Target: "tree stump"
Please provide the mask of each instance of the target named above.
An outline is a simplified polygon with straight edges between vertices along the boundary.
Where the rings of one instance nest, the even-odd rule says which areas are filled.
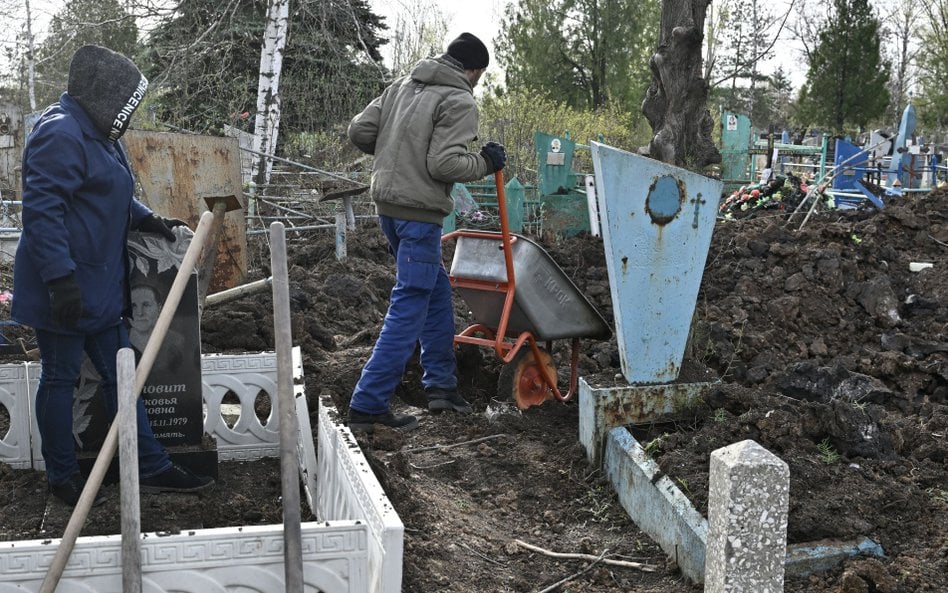
[[[706,12],[711,0],[663,0],[659,45],[649,62],[653,77],[641,109],[651,125],[654,135],[649,145],[640,149],[640,153],[671,164],[699,172],[708,165],[721,162],[721,156],[711,139],[713,120],[706,105],[710,87],[702,75],[702,61],[701,50]]]

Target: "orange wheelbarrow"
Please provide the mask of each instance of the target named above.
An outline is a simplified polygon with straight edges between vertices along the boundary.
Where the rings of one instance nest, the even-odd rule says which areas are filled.
[[[452,285],[470,309],[475,322],[455,336],[455,344],[470,344],[492,348],[504,364],[498,382],[498,393],[504,397],[512,397],[521,410],[553,398],[566,402],[575,396],[577,387],[580,338],[608,339],[612,332],[606,321],[540,245],[522,235],[511,233],[508,224],[502,171],[495,175],[501,231],[458,230],[445,235],[442,240],[457,240],[449,276]],[[557,371],[551,355],[554,340],[568,339],[572,341],[569,384],[565,394],[559,389]]]

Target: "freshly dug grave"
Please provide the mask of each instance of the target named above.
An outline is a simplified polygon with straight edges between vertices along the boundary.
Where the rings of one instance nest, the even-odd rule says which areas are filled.
[[[787,592],[948,591],[948,351],[948,192],[941,191],[892,203],[886,210],[833,211],[816,214],[800,232],[782,216],[720,222],[715,231],[699,299],[688,363],[723,379],[705,403],[677,422],[632,429],[703,514],[706,510],[708,458],[715,448],[752,438],[786,460],[791,470],[790,542],[870,536],[885,548],[886,559],[854,558],[833,571],[787,581]],[[421,415],[421,428],[408,434],[380,431],[359,441],[406,527],[403,591],[410,592],[538,591],[585,568],[587,561],[554,558],[525,550],[515,539],[556,552],[581,553],[647,564],[648,571],[600,563],[568,583],[569,592],[696,592],[624,513],[599,469],[588,466],[577,442],[577,406],[553,401],[521,413],[495,391],[500,362],[487,350],[465,349],[458,354],[462,394],[474,405],[474,416],[427,415],[414,363],[393,400],[393,407]],[[391,261],[380,233],[370,225],[350,234],[347,261],[335,261],[333,237],[321,234],[290,242],[294,342],[303,348],[308,400],[315,425],[318,394],[328,393],[341,414],[377,335],[394,278]],[[204,352],[251,352],[273,348],[272,309],[268,294],[205,310],[202,324]],[[230,524],[279,521],[279,501],[269,487],[243,489],[222,463],[222,482],[213,500],[174,496],[174,508],[184,517],[192,504],[204,527],[216,526],[200,513],[214,505]],[[582,236],[544,246],[608,320],[613,315],[602,245],[594,238]],[[0,492],[8,493],[0,514],[3,538],[35,537],[46,491],[41,473],[0,470]],[[585,377],[614,377],[620,368],[614,340],[584,343],[579,367]],[[279,486],[276,463],[255,463],[239,469],[256,473],[256,483]],[[144,528],[168,529],[149,513],[154,504],[143,504]],[[266,256],[258,257],[254,278],[268,274]],[[934,267],[910,273],[908,262],[931,262]],[[471,323],[458,300],[458,328]],[[562,377],[565,372],[564,352],[555,351]],[[94,515],[88,533],[102,526]]]

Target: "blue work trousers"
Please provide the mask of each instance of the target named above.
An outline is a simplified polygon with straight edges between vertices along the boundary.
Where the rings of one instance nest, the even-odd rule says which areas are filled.
[[[455,389],[457,385],[456,364],[453,343],[455,333],[451,286],[442,262],[441,241],[441,225],[403,220],[380,215],[379,224],[389,243],[389,248],[396,260],[396,283],[391,293],[390,302],[378,340],[353,392],[350,407],[359,412],[374,414],[388,412],[391,398],[419,341],[421,345],[420,361],[423,371],[422,382],[425,388]]]
[[[42,366],[36,397],[36,418],[42,441],[42,454],[45,461],[48,484],[63,484],[72,475],[79,472],[73,429],[74,390],[80,374],[84,350],[101,377],[105,408],[110,420],[117,413],[117,371],[116,356],[119,349],[128,346],[127,328],[120,324],[95,334],[81,335],[59,334],[37,329],[36,331]],[[143,401],[139,397],[137,410],[138,430],[139,468],[141,477],[152,477],[172,466],[167,453],[154,436],[147,419]]]

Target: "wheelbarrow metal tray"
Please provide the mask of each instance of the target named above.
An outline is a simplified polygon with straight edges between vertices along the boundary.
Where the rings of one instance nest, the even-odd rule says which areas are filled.
[[[611,329],[602,316],[540,245],[521,235],[511,234],[515,239],[511,244],[515,281],[515,299],[511,311],[506,334],[513,337],[529,330],[539,341],[569,338],[588,338],[605,339],[611,336]],[[450,273],[453,278],[504,283],[507,279],[501,233],[484,233],[498,238],[460,236],[457,241]],[[499,325],[506,293],[458,286],[457,291],[468,306],[477,322],[496,330]]]

